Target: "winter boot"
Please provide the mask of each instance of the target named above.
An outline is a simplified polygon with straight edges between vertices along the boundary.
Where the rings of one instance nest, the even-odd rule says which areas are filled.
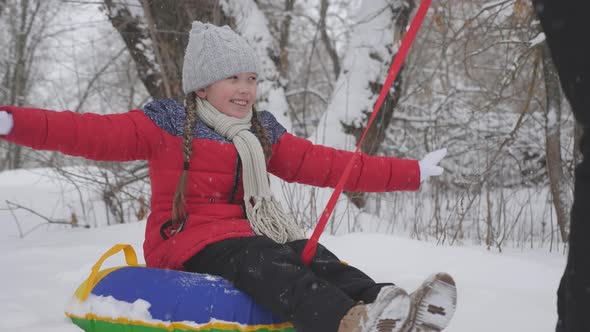
[[[396,286],[386,286],[381,289],[375,301],[369,304],[360,304],[352,307],[342,319],[339,327],[338,332],[400,332],[402,327],[409,317],[411,300],[406,291]]]
[[[457,292],[454,280],[451,276],[445,273],[437,273],[426,279],[420,287],[410,295],[411,301],[411,312],[408,320],[401,331],[406,332],[439,332],[448,326],[454,314],[457,303]]]

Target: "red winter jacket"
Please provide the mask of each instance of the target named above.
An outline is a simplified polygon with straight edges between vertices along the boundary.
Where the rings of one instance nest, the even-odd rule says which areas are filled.
[[[159,233],[162,225],[171,219],[172,200],[183,166],[181,138],[185,114],[183,106],[172,99],[153,101],[141,109],[121,114],[101,115],[88,113],[79,114],[68,111],[58,112],[30,108],[0,107],[13,115],[14,127],[11,133],[0,138],[36,149],[60,151],[66,154],[97,160],[121,161],[148,160],[152,192],[151,209],[145,232],[144,253],[147,266],[182,270],[183,263],[208,244],[230,238],[252,236],[253,232],[242,211],[243,190],[238,166],[238,155],[234,145],[199,121],[194,131],[193,150],[185,199],[188,218],[184,228],[181,232],[167,239]],[[335,187],[352,153],[314,144],[309,141],[289,134],[269,112],[260,112],[259,117],[273,144],[273,154],[268,163],[268,171],[285,181],[302,183],[323,187]],[[400,190],[417,190],[419,186],[419,167],[417,161],[393,158],[362,155],[358,160],[344,190],[362,192],[380,192]]]

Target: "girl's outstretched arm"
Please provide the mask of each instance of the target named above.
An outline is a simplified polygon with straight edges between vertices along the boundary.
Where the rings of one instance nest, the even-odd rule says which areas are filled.
[[[353,153],[315,144],[305,139],[297,137],[285,132],[273,146],[273,154],[269,162],[268,171],[277,176],[287,181],[307,184],[322,187],[335,187]],[[355,192],[377,192],[411,190],[417,190],[420,185],[420,172],[418,160],[402,159],[392,157],[370,156],[362,153],[357,159],[344,190]]]
[[[40,109],[9,106],[0,106],[0,110],[10,113],[13,120],[13,127],[7,135],[0,135],[0,139],[36,149],[58,151],[68,155],[79,156],[95,160],[122,161],[151,159],[163,141],[163,132],[142,112],[137,110],[121,114],[114,114],[104,115],[89,113],[80,114],[68,111],[59,112]]]

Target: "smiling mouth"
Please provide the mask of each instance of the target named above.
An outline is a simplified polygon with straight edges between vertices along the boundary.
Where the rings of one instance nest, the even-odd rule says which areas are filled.
[[[243,100],[230,100],[231,103],[241,106],[245,106],[249,103],[247,101]]]

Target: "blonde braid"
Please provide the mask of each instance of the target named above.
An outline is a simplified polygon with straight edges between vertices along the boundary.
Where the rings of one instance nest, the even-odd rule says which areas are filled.
[[[184,125],[182,139],[183,137],[183,156],[184,160],[183,171],[176,189],[173,200],[172,218],[174,223],[177,223],[186,216],[185,203],[185,195],[188,178],[188,171],[190,167],[190,161],[192,154],[192,149],[193,133],[196,123],[197,118],[196,93],[192,92],[185,95],[185,103],[186,117]]]

